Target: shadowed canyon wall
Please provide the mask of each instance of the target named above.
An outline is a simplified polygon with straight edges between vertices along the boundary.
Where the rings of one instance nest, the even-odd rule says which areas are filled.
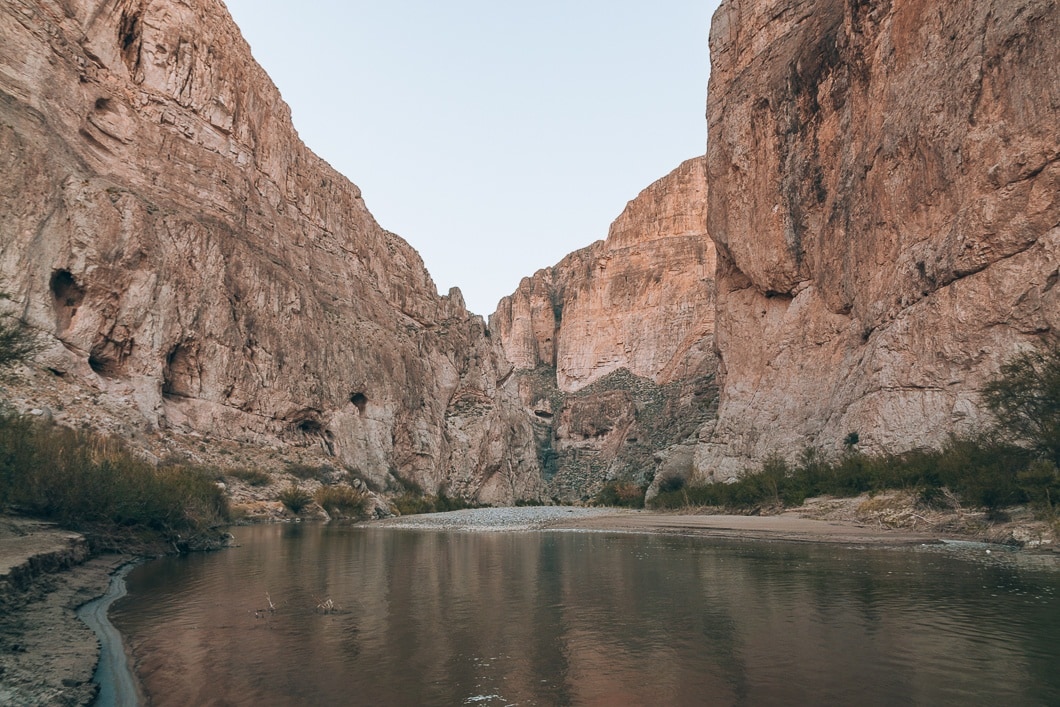
[[[0,284],[7,297],[0,306],[41,332],[49,345],[41,358],[53,378],[22,391],[28,404],[50,387],[70,393],[61,403],[51,402],[58,418],[108,428],[130,438],[207,436],[261,446],[314,448],[381,488],[402,479],[434,492],[438,487],[493,503],[542,494],[531,423],[496,385],[508,367],[490,342],[483,320],[467,313],[458,290],[440,298],[416,251],[374,221],[356,188],[300,143],[286,107],[219,0],[6,0],[0,10]]]
[[[723,379],[718,421],[703,428],[695,466],[702,477],[726,477],[774,451],[793,455],[808,444],[835,451],[849,432],[857,432],[866,451],[895,452],[943,441],[949,433],[973,430],[983,420],[976,391],[1019,348],[1037,344],[1060,325],[1057,283],[1060,261],[1060,79],[1060,6],[1050,0],[886,0],[879,2],[827,0],[726,0],[714,17],[711,32],[712,69],[708,103],[708,229],[718,248],[716,334]]]

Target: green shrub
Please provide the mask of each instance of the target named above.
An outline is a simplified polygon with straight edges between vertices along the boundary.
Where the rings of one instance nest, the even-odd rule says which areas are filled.
[[[399,515],[413,515],[417,514],[430,513],[435,511],[433,499],[427,496],[410,492],[404,492],[392,498],[391,501],[395,509]]]
[[[297,484],[293,483],[281,490],[277,498],[291,513],[298,514],[310,504],[313,502],[313,496],[307,491],[301,488]]]
[[[391,498],[391,504],[399,515],[411,515],[428,513],[453,511],[481,507],[481,505],[460,497],[450,497],[444,489],[439,491],[437,495],[433,496],[423,493],[422,488],[417,484],[401,480],[401,483],[405,490]]]
[[[0,507],[55,521],[64,526],[100,536],[137,535],[146,540],[193,543],[229,520],[228,502],[211,469],[189,466],[157,467],[135,456],[117,440],[14,416],[0,416]]]
[[[243,467],[229,470],[225,473],[229,477],[241,481],[249,486],[256,487],[260,487],[267,486],[272,483],[272,477],[266,472],[260,469]]]
[[[357,491],[347,486],[333,486],[331,487],[321,487],[314,495],[314,500],[330,515],[334,517],[361,518],[366,517],[365,504],[368,497],[365,493]]]
[[[1049,516],[1056,516],[1056,505],[1060,500],[1060,471],[1055,464],[1047,460],[1036,460],[1017,474],[1017,482],[1029,502],[1046,511]]]
[[[1060,473],[1051,461],[1036,458],[1029,450],[985,438],[979,439],[953,438],[940,450],[918,450],[899,455],[872,457],[858,453],[847,453],[834,462],[825,462],[816,453],[804,454],[798,465],[791,467],[778,458],[768,459],[760,469],[752,470],[732,483],[713,483],[660,494],[651,502],[654,508],[716,506],[739,511],[774,505],[796,506],[810,497],[825,495],[844,497],[893,489],[915,490],[925,503],[937,503],[945,497],[944,489],[949,489],[964,503],[992,510],[1029,502],[1050,510],[1060,496]]]
[[[640,508],[644,507],[645,488],[627,481],[611,481],[604,485],[593,499],[593,505],[605,506]]]
[[[450,497],[443,488],[433,500],[434,512],[440,512],[455,511],[479,507],[479,505],[460,497]]]

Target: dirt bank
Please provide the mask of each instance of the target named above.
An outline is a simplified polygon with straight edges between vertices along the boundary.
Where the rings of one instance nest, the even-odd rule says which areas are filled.
[[[95,635],[75,614],[76,608],[103,593],[108,585],[110,574],[130,558],[116,554],[91,559],[87,542],[78,534],[60,530],[49,524],[20,519],[0,518],[0,704],[23,705],[88,705],[97,694],[92,678],[99,655],[99,646]]]

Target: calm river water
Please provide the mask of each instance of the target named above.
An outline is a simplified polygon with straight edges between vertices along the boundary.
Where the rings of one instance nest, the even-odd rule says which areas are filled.
[[[961,558],[951,551],[862,549],[788,543],[722,542],[700,538],[561,532],[440,532],[330,525],[271,525],[236,529],[239,547],[212,554],[159,560],[137,568],[128,578],[129,595],[114,605],[110,616],[133,650],[139,675],[154,705],[992,705],[1060,705],[1060,573],[978,549]],[[330,614],[315,609],[329,598],[337,608]]]

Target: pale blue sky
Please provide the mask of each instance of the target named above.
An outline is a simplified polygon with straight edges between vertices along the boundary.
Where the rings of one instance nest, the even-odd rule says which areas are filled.
[[[530,4],[490,0],[376,0],[224,0],[254,51],[291,107],[296,128],[307,145],[362,189],[366,203],[382,226],[402,236],[419,251],[440,291],[459,285],[472,312],[490,315],[499,298],[515,290],[521,278],[606,235],[610,223],[638,192],[688,158],[705,152],[709,21],[719,0],[538,0]]]

